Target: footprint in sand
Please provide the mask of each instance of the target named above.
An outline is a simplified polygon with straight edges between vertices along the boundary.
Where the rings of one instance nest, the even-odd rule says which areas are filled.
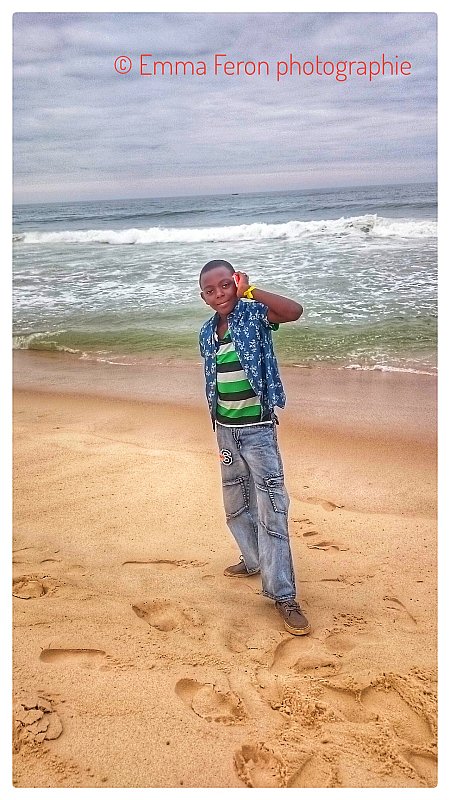
[[[289,672],[296,674],[305,674],[316,677],[325,677],[333,675],[340,671],[341,667],[338,661],[332,658],[327,654],[316,649],[316,644],[313,639],[305,640],[304,638],[298,639],[290,638],[279,643],[275,649],[272,663],[270,669],[272,673],[280,675]]]
[[[417,625],[417,621],[414,616],[410,613],[406,607],[398,598],[391,596],[384,596],[383,598],[386,608],[392,611],[397,612],[396,618],[403,617],[409,624],[412,630]]]
[[[266,651],[273,646],[274,642],[278,640],[278,632],[273,633],[267,630],[257,631],[252,630],[243,626],[240,620],[231,620],[225,629],[219,632],[220,643],[231,656],[240,653],[244,653],[253,660],[261,664],[266,662]]]
[[[208,562],[202,561],[194,561],[158,559],[159,560],[132,560],[123,562],[121,566],[136,567],[143,567],[148,566],[157,568],[158,570],[169,571],[179,568],[186,568],[201,567],[205,566]]]
[[[362,705],[356,692],[344,687],[336,687],[326,684],[322,685],[322,697],[338,720],[345,720],[356,723],[369,722],[370,716]]]
[[[331,501],[322,498],[312,497],[307,497],[307,501],[315,504],[319,504],[324,510],[329,511],[333,511],[337,508],[344,508],[343,504],[337,504]]]
[[[89,666],[97,666],[101,664],[106,655],[105,651],[94,649],[71,649],[56,648],[52,649],[44,649],[40,654],[39,659],[44,662],[53,664],[64,663],[79,665],[84,667]]]
[[[415,711],[398,693],[393,687],[377,686],[370,685],[361,691],[361,701],[366,711],[388,723],[394,730],[397,735],[408,742],[420,745],[430,741],[432,737],[432,733],[427,721],[424,717]]]
[[[345,551],[349,549],[349,548],[339,543],[332,541],[321,541],[316,543],[307,545],[308,549],[316,549],[320,550],[327,551],[331,549],[334,549],[338,551]]]
[[[226,649],[230,651],[233,654],[245,652],[247,649],[246,641],[248,637],[248,632],[240,630],[238,627],[226,631],[223,635],[223,643]]]
[[[419,748],[415,749],[406,749],[403,754],[418,774],[423,780],[427,787],[432,788],[437,787],[437,757],[432,753],[426,752],[426,748]]]
[[[234,765],[239,778],[242,780],[245,785],[251,788],[284,788],[288,785],[287,780],[287,770],[283,761],[263,744],[258,743],[254,745],[244,745],[235,753],[234,760]]]
[[[86,573],[86,567],[80,564],[71,564],[73,565],[69,565],[66,572],[67,576],[72,577],[84,576]]]
[[[337,779],[336,770],[333,766],[330,760],[316,754],[309,756],[304,764],[289,780],[287,784],[288,788],[335,788],[339,785]]]
[[[168,601],[154,601],[137,603],[132,605],[132,609],[136,615],[142,619],[155,629],[162,631],[167,632],[182,628],[188,631],[193,626],[199,626],[203,624],[203,619],[199,612],[193,609],[185,610]]]
[[[246,583],[242,578],[237,582],[229,584],[230,591],[234,591],[240,592],[243,588],[255,594],[261,594],[261,590],[258,590],[257,586]],[[202,575],[201,578],[207,585],[214,586],[216,583],[218,578],[221,579],[222,575],[221,574],[215,575],[208,574],[206,575]]]
[[[333,654],[337,656],[341,656],[346,653],[349,652],[357,646],[358,642],[353,638],[341,632],[335,632],[326,637],[325,642],[326,648]]]
[[[343,588],[347,585],[353,586],[354,585],[363,583],[374,576],[373,574],[366,574],[362,576],[354,575],[340,575],[334,578],[324,578],[320,579],[320,582],[336,583],[341,585]]]
[[[24,743],[42,743],[44,739],[49,740],[56,739],[61,735],[63,728],[59,715],[54,710],[52,704],[48,698],[40,697],[34,697],[20,702],[16,704],[14,712],[14,729],[13,733],[14,747],[14,751],[18,752]]]
[[[377,639],[376,635],[371,634],[365,619],[351,614],[342,613],[333,617],[336,624],[325,639],[324,644],[328,651],[337,656],[342,656],[349,652],[361,644],[367,645],[375,643]]]
[[[272,672],[283,672],[290,669],[296,664],[299,659],[312,651],[314,646],[311,637],[301,637],[295,638],[284,639],[276,645],[273,655],[273,659],[270,668]]]
[[[22,599],[30,599],[39,598],[53,592],[57,584],[53,579],[46,577],[42,578],[34,575],[23,575],[13,580],[13,596]]]
[[[302,518],[298,519],[292,519],[292,526],[299,525],[303,527],[305,525],[312,526],[314,523],[307,518]],[[308,530],[303,532],[295,531],[295,527],[292,531],[293,535],[301,535],[305,537],[316,535],[318,535],[318,531],[314,530]]]
[[[234,755],[234,765],[239,778],[247,786],[251,788],[277,788],[332,787],[337,785],[333,768],[330,762],[305,750],[303,751],[296,748],[292,761],[286,761],[270,747],[263,743],[243,745]]]
[[[54,556],[60,553],[60,549],[52,550],[45,550],[32,546],[27,546],[25,547],[13,549],[13,563],[19,564],[22,563],[43,563],[46,561],[60,561],[61,559],[54,558]]]
[[[251,585],[241,578],[239,581],[236,581],[229,586],[229,591],[235,594],[240,594],[244,590],[252,593],[258,595],[262,594],[261,590],[257,588],[258,584],[256,581],[256,585]]]
[[[222,692],[213,684],[203,684],[193,679],[186,678],[178,681],[175,687],[176,694],[195,714],[209,722],[218,722],[228,725],[239,723],[246,719],[247,715],[241,700],[234,692]]]

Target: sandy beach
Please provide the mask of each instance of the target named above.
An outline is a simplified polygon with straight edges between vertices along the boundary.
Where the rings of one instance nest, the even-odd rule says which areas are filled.
[[[125,366],[95,363],[68,356],[20,351],[15,353],[13,606],[14,612],[14,784],[18,787],[428,787],[436,785],[436,378],[428,375],[282,367],[288,402],[280,417],[279,437],[290,498],[290,531],[300,601],[313,627],[309,636],[293,637],[286,632],[272,602],[261,596],[259,576],[233,581],[222,572],[239,554],[224,519],[217,452],[204,396],[201,364],[170,361]]]

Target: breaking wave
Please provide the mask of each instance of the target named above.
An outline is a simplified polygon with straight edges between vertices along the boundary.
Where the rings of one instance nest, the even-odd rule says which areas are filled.
[[[187,243],[249,241],[279,239],[293,240],[305,238],[346,237],[360,239],[365,237],[385,239],[416,239],[437,236],[437,222],[430,220],[398,219],[385,218],[374,215],[365,215],[353,217],[345,217],[335,220],[289,221],[285,223],[271,224],[258,222],[233,226],[183,228],[153,227],[145,229],[132,228],[120,230],[103,230],[99,229],[44,232],[33,231],[13,235],[14,243],[37,244],[65,243],[125,245],[163,243]]]

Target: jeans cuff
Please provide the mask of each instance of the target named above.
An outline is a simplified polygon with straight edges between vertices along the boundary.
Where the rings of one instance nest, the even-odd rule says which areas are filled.
[[[288,596],[278,597],[264,590],[262,590],[262,595],[277,602],[283,602],[289,600],[295,600],[296,598],[296,594],[292,594]]]

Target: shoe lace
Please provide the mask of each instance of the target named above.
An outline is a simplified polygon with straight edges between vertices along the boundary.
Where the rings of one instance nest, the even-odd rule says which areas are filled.
[[[280,603],[281,606],[287,611],[294,611],[301,612],[301,610],[298,604],[295,600],[288,600]]]

